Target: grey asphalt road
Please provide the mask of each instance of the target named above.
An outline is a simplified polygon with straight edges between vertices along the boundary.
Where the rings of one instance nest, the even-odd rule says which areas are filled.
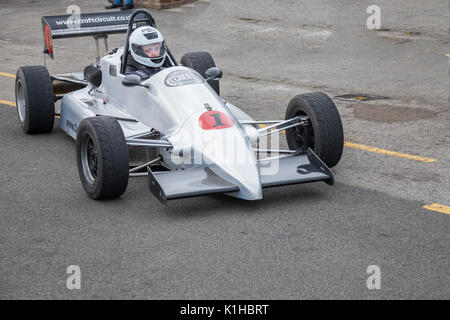
[[[367,8],[373,1],[214,0],[197,2],[179,9],[152,12],[170,47],[179,59],[184,52],[209,50],[225,73],[221,86],[223,96],[259,120],[283,118],[287,103],[296,94],[312,91],[323,91],[333,97],[339,94],[360,93],[383,95],[391,99],[362,102],[335,100],[342,118],[347,143],[342,160],[335,169],[336,185],[332,187],[322,183],[291,186],[266,190],[262,201],[248,202],[221,195],[173,201],[164,209],[148,191],[146,178],[133,178],[121,199],[98,202],[88,199],[80,184],[76,164],[74,142],[56,126],[51,134],[27,136],[20,129],[15,108],[7,103],[14,100],[14,79],[10,77],[20,65],[43,64],[40,15],[65,14],[68,5],[79,5],[83,13],[103,11],[103,1],[57,1],[3,0],[0,12],[0,299],[312,299],[450,299],[450,215],[424,209],[424,205],[435,203],[450,207],[450,81],[448,70],[450,11],[447,1],[378,0],[385,32],[368,31],[366,27]],[[55,60],[46,62],[51,73],[79,71],[92,62],[95,52],[93,39],[55,40]],[[369,290],[366,285],[368,265],[378,265],[381,270],[381,290]],[[66,267],[77,264],[81,270],[81,290],[68,290]],[[435,162],[422,162],[398,156],[398,153],[433,158]],[[124,36],[116,35],[111,38],[111,47],[124,45]],[[383,148],[397,153],[388,155],[370,147]],[[363,150],[354,148],[350,143],[364,145]]]

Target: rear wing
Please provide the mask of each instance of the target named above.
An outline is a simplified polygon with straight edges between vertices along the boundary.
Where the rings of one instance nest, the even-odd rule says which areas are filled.
[[[58,39],[74,37],[90,36],[106,38],[108,34],[125,33],[128,31],[129,22],[132,12],[118,12],[111,12],[91,13],[72,15],[48,16],[43,16],[42,19],[43,37],[44,43],[44,53],[49,55],[53,60],[53,39]],[[151,19],[154,21],[150,14]]]

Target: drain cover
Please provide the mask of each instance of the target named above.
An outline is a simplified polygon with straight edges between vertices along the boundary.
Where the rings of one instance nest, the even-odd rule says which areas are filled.
[[[364,101],[382,99],[389,99],[389,97],[383,96],[372,95],[366,94],[347,94],[343,95],[335,96],[334,98],[342,100],[353,101]]]

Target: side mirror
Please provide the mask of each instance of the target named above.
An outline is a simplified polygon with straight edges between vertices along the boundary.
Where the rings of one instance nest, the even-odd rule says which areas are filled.
[[[126,75],[124,79],[122,80],[122,84],[125,86],[143,86],[141,83],[141,79],[138,75],[132,74],[128,74],[130,75]]]
[[[205,73],[206,79],[208,81],[213,80],[217,80],[222,78],[223,74],[222,70],[220,68],[216,67],[212,67],[212,68],[207,69]]]
[[[102,81],[102,71],[94,66],[92,65],[88,65],[84,70],[84,79],[89,83],[95,87],[99,87],[101,85]]]

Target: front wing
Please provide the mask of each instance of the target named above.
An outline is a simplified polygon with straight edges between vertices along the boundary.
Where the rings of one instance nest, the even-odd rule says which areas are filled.
[[[210,168],[176,171],[154,172],[147,166],[149,178],[149,188],[153,195],[163,204],[167,205],[168,200],[200,196],[209,194],[220,193],[229,193],[239,191],[239,186],[231,183],[216,175]],[[262,188],[266,188],[287,185],[323,181],[330,185],[334,185],[334,177],[332,172],[309,147],[305,155],[290,156],[279,159],[279,169],[276,175],[261,175],[261,184]]]

